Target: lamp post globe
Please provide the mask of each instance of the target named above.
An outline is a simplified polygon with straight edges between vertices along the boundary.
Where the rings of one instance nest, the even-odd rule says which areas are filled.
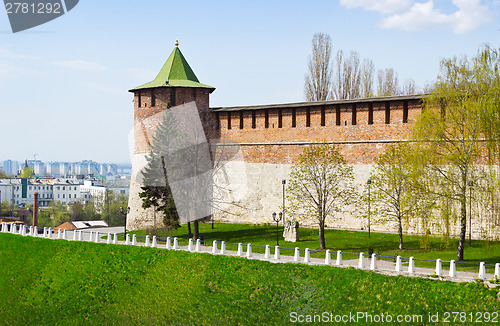
[[[277,224],[276,235],[276,246],[279,246],[279,222],[281,221],[283,213],[281,211],[278,216],[275,211],[272,215],[273,219],[276,223]]]

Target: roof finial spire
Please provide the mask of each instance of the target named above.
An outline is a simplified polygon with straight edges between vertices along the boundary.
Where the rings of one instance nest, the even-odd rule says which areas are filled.
[[[179,43],[178,39],[176,39],[175,46],[178,47]]]

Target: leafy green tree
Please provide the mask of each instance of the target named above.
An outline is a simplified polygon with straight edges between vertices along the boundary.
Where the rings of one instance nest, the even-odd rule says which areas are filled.
[[[287,197],[290,204],[287,210],[287,214],[297,219],[307,219],[312,217],[316,219],[319,228],[320,248],[325,250],[326,246],[324,234],[325,222],[327,218],[332,218],[334,214],[342,211],[348,205],[353,203],[355,191],[352,184],[353,180],[353,176],[352,167],[347,165],[345,160],[335,146],[327,143],[318,143],[306,148],[299,156],[298,161],[292,165],[290,180],[288,184]]]
[[[36,177],[35,176],[34,169],[29,166],[25,166],[21,171],[19,178],[27,179],[32,178]]]
[[[369,200],[373,202],[374,217],[384,222],[391,221],[397,221],[399,240],[399,249],[404,250],[403,237],[403,222],[408,222],[409,218],[420,216],[420,212],[425,208],[429,208],[427,199],[426,192],[422,190],[421,166],[414,163],[412,156],[413,150],[409,143],[399,143],[392,145],[388,145],[382,155],[375,159],[375,165],[370,177],[371,185],[370,183],[371,192]]]
[[[414,138],[418,141],[419,147],[418,152],[436,186],[429,189],[437,195],[444,196],[458,205],[459,209],[459,222],[460,234],[457,253],[457,261],[462,261],[464,257],[464,248],[467,225],[467,189],[469,181],[473,181],[477,173],[477,164],[481,162],[482,154],[485,150],[483,138],[482,125],[483,107],[490,102],[487,98],[492,84],[484,78],[491,75],[490,67],[484,62],[484,52],[480,52],[478,56],[471,59],[465,57],[461,58],[445,59],[441,61],[441,72],[437,82],[433,86],[430,91],[430,95],[424,101],[423,111],[414,128]],[[492,73],[498,76],[498,70]]]

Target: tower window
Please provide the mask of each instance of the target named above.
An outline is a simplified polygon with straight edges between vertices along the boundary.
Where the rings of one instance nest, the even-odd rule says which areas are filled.
[[[340,105],[337,105],[336,108],[336,125],[341,125],[341,110]]]
[[[268,109],[265,109],[265,128],[269,128],[269,113]]]
[[[403,103],[403,123],[407,123],[408,121],[408,100],[405,100]]]
[[[296,126],[296,110],[294,107],[292,110],[292,128],[295,128]]]
[[[282,109],[279,109],[278,112],[278,128],[282,128]]]
[[[231,129],[231,112],[227,112],[227,129]]]
[[[244,113],[245,112],[241,111],[239,113],[239,120],[240,120],[239,124],[239,128],[242,129],[244,128]]]
[[[371,125],[373,124],[373,103],[370,102],[369,104],[368,111],[368,124]]]
[[[152,107],[156,106],[156,102],[154,89],[151,89],[151,105]]]
[[[141,91],[139,91],[137,92],[138,100],[138,107],[141,107]]]
[[[252,128],[255,129],[256,127],[256,112],[254,109],[252,112]]]
[[[311,123],[311,115],[310,108],[307,108],[306,111],[306,127],[310,127]]]
[[[390,102],[386,102],[385,109],[385,122],[386,124],[390,124]]]
[[[357,108],[355,103],[353,104],[352,105],[352,125],[356,125],[357,123]]]
[[[321,126],[325,126],[326,124],[326,116],[325,107],[322,107],[321,110]]]

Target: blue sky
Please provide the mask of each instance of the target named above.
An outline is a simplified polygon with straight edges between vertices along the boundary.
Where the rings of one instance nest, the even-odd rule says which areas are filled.
[[[211,97],[211,106],[229,106],[293,102],[304,100],[303,87],[312,36],[317,32],[329,33],[333,41],[333,50],[358,51],[362,58],[370,58],[377,69],[394,68],[401,82],[412,77],[420,88],[431,83],[439,72],[439,60],[459,55],[474,55],[481,44],[487,43],[496,48],[500,47],[499,1],[471,0],[421,0],[241,1],[175,1],[153,0],[131,1],[108,0],[104,1],[81,0],[73,10],[57,19],[27,31],[12,34],[6,12],[0,9],[0,160],[32,158],[35,153],[43,161],[70,161],[88,159],[100,162],[125,162],[129,160],[128,134],[133,124],[132,94],[126,90],[153,80],[174,47],[175,39],[179,38],[180,48],[201,82],[217,88]]]

